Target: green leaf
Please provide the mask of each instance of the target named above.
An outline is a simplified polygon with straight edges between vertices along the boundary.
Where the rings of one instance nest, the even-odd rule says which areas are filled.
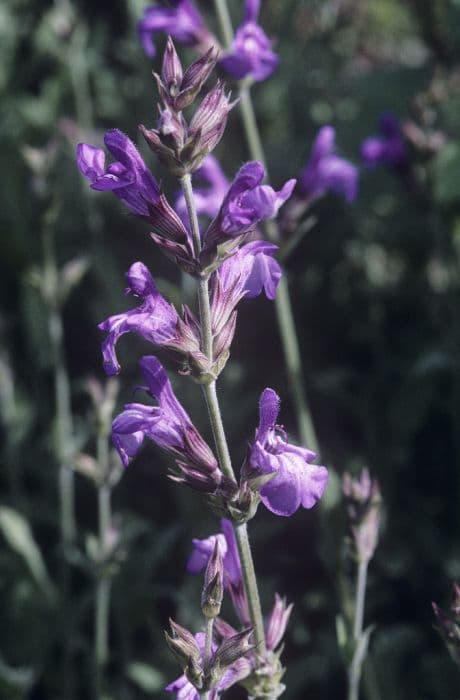
[[[454,203],[460,199],[460,180],[459,176],[460,168],[460,143],[448,143],[438,154],[433,164],[434,195],[437,202],[443,205],[449,205]]]
[[[24,561],[33,577],[47,595],[54,595],[54,588],[47,572],[43,558],[34,538],[32,531],[28,522],[19,512],[7,506],[0,506],[0,529],[7,543]]]
[[[146,693],[150,693],[158,691],[162,689],[166,681],[162,673],[149,665],[142,662],[131,662],[126,670],[126,676]]]

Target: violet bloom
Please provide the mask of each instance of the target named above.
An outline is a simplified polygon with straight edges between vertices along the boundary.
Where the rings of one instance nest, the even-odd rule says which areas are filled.
[[[193,545],[194,549],[187,563],[186,567],[188,572],[195,574],[204,570],[214,550],[215,542],[217,541],[223,562],[224,572],[223,581],[225,590],[229,593],[235,611],[243,626],[250,625],[250,615],[242,577],[242,569],[233,527],[229,520],[221,519],[221,532],[202,540],[193,538]]]
[[[274,606],[265,626],[266,644],[268,649],[274,651],[282,641],[293,608],[293,604],[287,605],[286,600],[282,598],[276,593]]]
[[[125,467],[136,456],[146,437],[153,441],[157,446],[175,455],[178,472],[173,479],[206,493],[213,493],[219,485],[222,477],[213,453],[200,435],[186,412],[175,396],[165,370],[159,361],[154,356],[146,356],[141,359],[140,364],[145,383],[145,391],[158,401],[158,406],[150,406],[138,403],[127,404],[122,412],[113,420],[111,437]]]
[[[226,670],[216,685],[209,693],[209,700],[217,700],[221,695],[221,693],[248,676],[253,670],[251,662],[247,658],[241,657],[231,664]],[[184,674],[166,687],[166,691],[176,694],[176,700],[200,700],[200,694],[192,684],[187,679]],[[195,638],[202,655],[204,654],[205,640],[205,635],[202,633],[196,633]],[[217,645],[212,644],[212,652],[216,653]]]
[[[267,297],[272,300],[275,296],[277,287],[282,274],[281,269],[273,256],[278,247],[266,241],[254,241],[245,245],[230,257],[225,260],[211,277],[211,319],[214,338],[214,355],[223,357],[228,356],[236,325],[236,307],[240,300],[246,297],[251,298],[257,296],[264,290]]]
[[[330,126],[324,126],[319,131],[312,148],[310,159],[299,179],[299,192],[300,198],[305,198],[310,201],[323,196],[330,191],[343,196],[347,202],[352,202],[356,198],[358,190],[358,170],[352,163],[336,155],[335,130]]]
[[[223,200],[228,190],[230,184],[217,158],[212,155],[208,155],[204,160],[201,166],[194,174],[194,200],[196,209],[198,216],[205,216],[211,219],[217,215]],[[183,193],[180,193],[175,204],[175,208],[185,225],[189,227],[189,220],[188,213]],[[201,184],[195,185],[196,179]]]
[[[275,475],[260,491],[261,499],[265,506],[274,513],[281,516],[290,516],[301,506],[311,509],[321,497],[327,485],[328,475],[325,467],[312,464],[315,453],[305,448],[296,446],[287,442],[285,432],[276,423],[279,411],[279,396],[271,389],[267,388],[262,392],[259,405],[260,419],[254,440],[249,451],[249,466],[258,473]]]
[[[192,46],[207,47],[212,41],[212,36],[208,30],[202,16],[196,7],[192,0],[170,0],[168,8],[155,5],[147,7],[142,18],[138,23],[138,33],[145,52],[152,59],[156,54],[153,36],[157,33],[165,33],[181,43]]]
[[[384,113],[379,120],[379,127],[380,135],[376,136],[372,136],[364,140],[361,146],[361,156],[366,166],[371,167],[382,165],[395,169],[401,169],[406,165],[408,156],[407,147],[401,132],[400,124],[396,117],[391,113]]]
[[[227,294],[233,291],[246,298],[253,298],[260,295],[264,290],[266,297],[270,300],[275,300],[276,290],[282,275],[282,271],[274,256],[279,247],[266,241],[257,240],[246,244],[233,255],[224,261],[216,273],[222,290]]]
[[[273,51],[271,42],[261,27],[257,22],[260,10],[260,0],[246,0],[246,10],[244,20],[236,32],[231,48],[220,60],[220,64],[226,72],[238,80],[249,77],[256,81],[263,81],[271,75],[279,64],[279,58]]]
[[[156,205],[160,196],[158,183],[146,165],[133,143],[127,136],[117,129],[112,129],[105,134],[104,141],[107,148],[117,160],[105,167],[105,154],[103,150],[88,144],[80,143],[77,147],[77,164],[80,171],[90,182],[92,189],[103,191],[110,190],[125,204],[132,213],[145,217],[149,216],[149,204]]]
[[[186,568],[189,573],[197,574],[205,569],[214,550],[216,541],[218,542],[219,550],[222,557],[224,569],[224,587],[228,589],[231,584],[239,584],[242,580],[242,570],[236,541],[232,525],[230,521],[226,519],[221,519],[220,523],[222,532],[204,539],[193,539],[192,542],[194,549],[187,562]]]
[[[200,341],[193,328],[182,322],[173,306],[159,292],[150,273],[144,264],[136,261],[130,268],[126,276],[128,282],[127,293],[131,293],[141,298],[142,302],[138,307],[110,317],[98,325],[99,329],[108,333],[102,345],[104,368],[108,375],[119,374],[120,368],[116,354],[116,346],[120,337],[126,333],[133,332],[157,346],[163,346],[186,355],[199,352]]]
[[[265,175],[264,166],[258,161],[250,161],[241,167],[234,179],[215,218],[204,235],[204,252],[215,249],[219,245],[252,231],[259,222],[275,217],[281,207],[291,195],[296,183],[295,179],[288,180],[278,192],[268,185],[261,184]]]

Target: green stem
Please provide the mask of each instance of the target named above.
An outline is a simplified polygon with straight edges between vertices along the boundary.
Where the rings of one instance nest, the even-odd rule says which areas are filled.
[[[241,561],[246,594],[257,647],[261,656],[266,655],[266,649],[263,619],[254,567],[246,525],[234,527]],[[216,382],[212,381],[208,384],[204,384],[203,387],[219,463],[223,473],[235,482],[235,475],[231,461],[216,389]],[[202,340],[202,348],[208,357],[209,363],[212,367],[213,357],[212,350],[213,342],[208,284],[208,280],[199,280],[200,317]],[[187,207],[195,250],[197,259],[201,250],[201,241],[190,176],[187,175],[180,179]]]
[[[99,547],[99,569],[97,573],[94,619],[94,658],[96,669],[96,696],[97,700],[104,697],[104,670],[109,660],[109,633],[110,611],[111,579],[110,573],[107,569],[107,561],[109,553],[109,537],[112,519],[111,508],[111,487],[109,482],[110,464],[110,456],[108,439],[111,422],[111,413],[107,412],[106,405],[99,406],[97,444],[96,452],[98,465],[100,470],[100,481],[98,485],[98,525]]]
[[[355,612],[353,634],[355,642],[360,639],[363,627],[366,588],[367,576],[367,569],[368,565],[367,561],[361,561],[358,566],[356,594]]]
[[[201,334],[203,350],[204,354],[209,358],[211,366],[213,358],[213,340],[208,283],[207,279],[199,279],[198,284],[198,293],[201,327]],[[188,214],[190,218],[194,252],[198,261],[201,250],[201,240],[198,219],[196,209],[194,205],[192,183],[190,174],[186,174],[181,179],[181,183],[187,208]]]
[[[353,637],[355,649],[354,655],[349,667],[348,675],[349,679],[348,696],[348,700],[358,700],[359,696],[359,691],[364,655],[357,655],[356,651],[361,641],[363,626],[366,589],[368,561],[361,561],[358,566],[355,599],[353,631]]]
[[[214,0],[214,3],[219,22],[226,46],[227,50],[231,46],[233,39],[233,29],[231,20],[226,0]]]
[[[206,618],[205,635],[204,663],[204,668],[207,669],[207,668],[212,656],[212,638],[213,634],[214,618]],[[200,694],[201,700],[209,700],[210,692],[206,691]]]
[[[110,579],[104,570],[106,565],[107,549],[109,531],[111,523],[111,508],[110,499],[111,495],[110,488],[106,485],[102,485],[98,490],[99,543],[99,554],[102,564],[102,569],[97,581],[95,615],[95,659],[97,667],[101,668],[105,666],[108,660],[108,638],[109,624],[110,592],[111,584]]]
[[[302,442],[318,452],[318,441],[304,389],[305,383],[302,366],[299,341],[294,319],[291,300],[287,281],[283,275],[277,290],[275,304],[279,333],[282,344],[291,397],[295,409],[299,434]],[[241,81],[239,91],[240,109],[249,152],[252,158],[260,161],[267,171],[266,158],[260,134],[250,92],[250,84],[246,81]],[[215,5],[222,33],[228,46],[233,41],[233,30],[228,12],[227,0],[215,0]],[[277,244],[281,238],[278,225],[275,220],[264,221],[264,227],[267,238]],[[267,172],[267,182],[269,182],[269,176]]]
[[[71,700],[75,693],[74,683],[72,642],[74,633],[74,625],[70,601],[71,591],[71,571],[65,556],[76,540],[75,497],[74,474],[70,461],[73,455],[74,430],[71,405],[71,392],[65,357],[63,324],[59,299],[59,284],[54,242],[54,230],[58,208],[52,204],[46,213],[42,231],[44,281],[44,298],[48,311],[48,324],[49,338],[54,371],[55,429],[55,441],[54,446],[55,456],[58,463],[58,484],[60,517],[60,537],[62,552],[60,589],[62,596],[63,625],[66,631],[62,646],[63,661],[62,666],[62,686],[65,697]]]
[[[74,542],[76,534],[74,496],[74,473],[69,463],[71,458],[73,438],[73,423],[71,409],[71,393],[64,352],[63,324],[60,307],[56,297],[58,293],[58,276],[55,257],[52,227],[54,223],[55,212],[51,211],[48,215],[43,234],[45,286],[48,309],[48,325],[54,368],[55,411],[56,429],[56,454],[59,465],[60,526],[61,540],[64,550]]]

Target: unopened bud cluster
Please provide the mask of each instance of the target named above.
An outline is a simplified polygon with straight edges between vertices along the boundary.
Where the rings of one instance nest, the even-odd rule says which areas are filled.
[[[163,104],[158,106],[159,118],[156,129],[148,129],[141,124],[140,129],[147,143],[151,149],[174,176],[181,177],[196,170],[204,159],[218,144],[224,132],[228,114],[234,105],[225,92],[223,84],[219,82],[205,96],[189,123],[188,123],[182,111],[192,105],[205,82],[215,67],[217,56],[213,48],[208,51],[184,71],[172,41],[169,36],[164,54],[161,75],[154,74],[158,84],[159,93]]]
[[[358,562],[369,562],[373,555],[377,546],[379,532],[381,509],[381,495],[378,481],[370,476],[368,469],[364,468],[358,477],[352,477],[349,473],[345,473],[343,478],[342,487],[345,500],[351,538],[351,545],[353,554]]]
[[[433,609],[436,619],[436,627],[444,642],[454,662],[460,666],[460,585],[454,581],[452,588],[451,603],[448,613],[444,612],[435,602],[432,603]]]

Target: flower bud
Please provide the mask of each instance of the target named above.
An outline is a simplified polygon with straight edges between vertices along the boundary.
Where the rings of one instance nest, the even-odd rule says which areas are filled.
[[[214,655],[212,661],[212,667],[223,670],[255,648],[255,645],[250,643],[249,640],[253,632],[252,628],[247,628],[230,637],[225,638]]]
[[[208,562],[205,572],[204,586],[202,591],[201,604],[203,613],[206,618],[214,618],[219,615],[222,602],[224,589],[223,584],[223,563],[221,554],[217,539],[216,539],[213,552]]]
[[[194,668],[199,664],[201,656],[199,648],[193,635],[185,628],[179,625],[170,618],[170,624],[172,635],[165,632],[165,638],[168,646],[183,668],[189,667]]]
[[[351,537],[355,558],[361,562],[369,562],[375,551],[378,541],[381,505],[381,497],[379,485],[376,479],[371,478],[369,471],[365,468],[358,477],[353,478],[350,474],[344,473],[342,488],[345,499],[350,528]]]

